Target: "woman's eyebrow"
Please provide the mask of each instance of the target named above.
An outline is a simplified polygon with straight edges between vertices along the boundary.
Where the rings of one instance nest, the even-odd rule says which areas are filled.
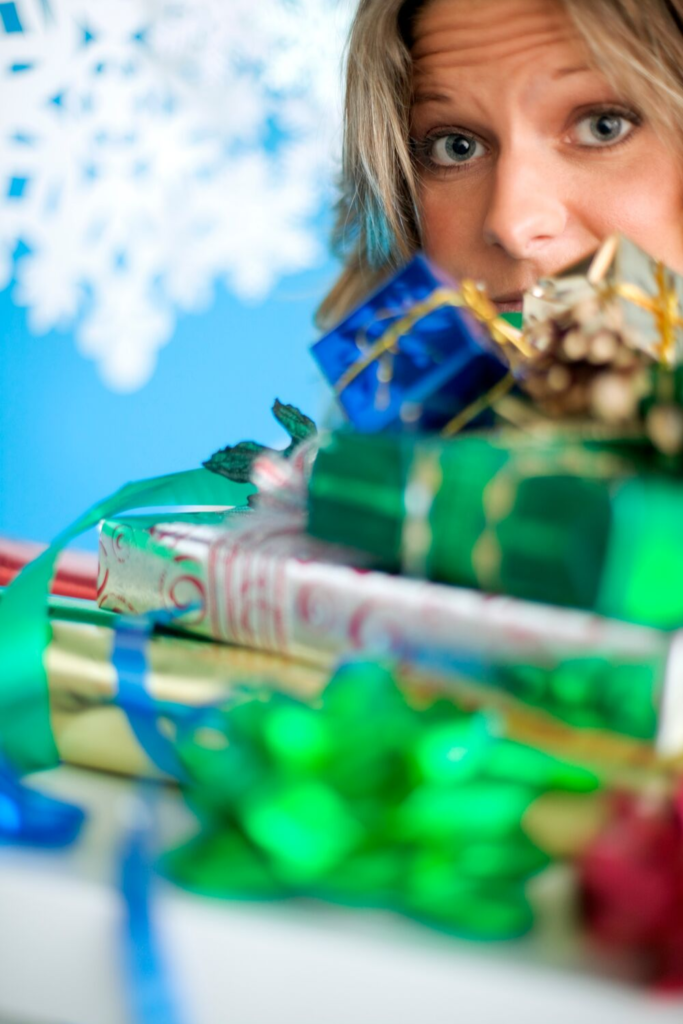
[[[418,89],[414,95],[412,101],[414,106],[415,105],[432,102],[435,103],[450,103],[452,98],[442,93],[432,92]]]
[[[562,68],[555,72],[552,76],[553,79],[559,79],[586,72],[593,73],[596,71],[587,65],[582,65],[580,66],[575,66]]]

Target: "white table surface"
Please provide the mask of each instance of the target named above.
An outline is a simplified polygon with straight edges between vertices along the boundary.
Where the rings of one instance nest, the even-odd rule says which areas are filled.
[[[315,904],[250,905],[218,902],[190,896],[161,881],[154,888],[154,908],[171,975],[180,994],[184,1024],[514,1024],[660,1024],[683,1021],[683,1002],[662,1000],[580,969],[586,954],[575,942],[559,939],[547,923],[532,940],[494,946],[462,943],[390,914],[337,909]],[[129,781],[64,767],[33,779],[45,790],[79,803],[90,815],[82,837],[71,849],[55,853],[0,848],[0,1024],[129,1024],[129,1017],[121,969],[123,914],[117,883],[117,860],[135,788]],[[178,796],[169,790],[160,802],[160,833],[165,841],[183,835],[189,823]]]

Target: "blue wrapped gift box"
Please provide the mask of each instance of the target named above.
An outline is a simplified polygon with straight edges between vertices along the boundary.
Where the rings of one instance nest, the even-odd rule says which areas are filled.
[[[471,313],[442,301],[445,291],[452,295],[459,287],[420,254],[311,349],[314,356],[354,427],[361,432],[376,432],[392,426],[410,426],[427,430],[440,429],[508,376],[509,369],[496,353],[488,331]]]

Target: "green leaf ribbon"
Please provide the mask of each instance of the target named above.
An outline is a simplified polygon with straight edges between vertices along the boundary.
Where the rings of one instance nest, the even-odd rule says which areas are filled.
[[[244,441],[234,446],[227,446],[214,453],[203,465],[207,470],[235,482],[246,483],[251,479],[251,471],[255,459],[264,452],[273,452],[274,450],[254,441]],[[292,439],[287,448],[276,453],[286,458],[290,456],[301,443],[318,433],[314,422],[293,405],[287,405],[276,400],[272,408],[274,417]]]

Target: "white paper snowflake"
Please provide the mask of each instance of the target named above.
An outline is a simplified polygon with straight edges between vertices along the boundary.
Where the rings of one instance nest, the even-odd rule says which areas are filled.
[[[153,374],[158,349],[171,338],[178,311],[197,311],[209,305],[218,281],[246,299],[262,299],[282,275],[311,267],[322,255],[313,220],[328,196],[339,144],[342,49],[354,0],[16,0],[0,4],[0,48],[3,93],[0,108],[0,288],[16,275],[14,300],[28,309],[30,329],[38,333],[57,327],[74,329],[81,352],[98,361],[104,381],[115,390],[134,390]]]

